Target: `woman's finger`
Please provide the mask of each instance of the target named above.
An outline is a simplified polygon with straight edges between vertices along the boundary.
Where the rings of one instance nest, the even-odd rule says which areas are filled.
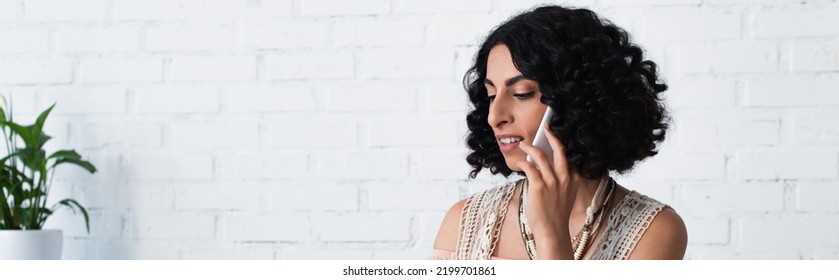
[[[544,129],[545,134],[551,147],[553,151],[553,164],[556,175],[558,177],[561,179],[567,179],[571,177],[570,171],[568,165],[567,159],[565,155],[565,147],[561,142],[551,131],[547,125],[541,128]]]
[[[542,180],[549,186],[553,186],[556,181],[556,177],[552,166],[548,159],[547,155],[543,151],[536,147],[526,143],[522,141],[519,146],[524,152],[528,154],[535,164],[541,174]]]
[[[530,186],[537,186],[544,185],[544,181],[542,180],[542,176],[539,171],[533,163],[525,161],[521,161],[517,163],[518,167],[524,171],[527,178],[528,178],[528,182]]]

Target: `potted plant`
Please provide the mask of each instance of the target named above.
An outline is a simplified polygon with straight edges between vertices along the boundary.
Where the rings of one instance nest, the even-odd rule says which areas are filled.
[[[51,139],[42,129],[47,117],[55,105],[40,113],[33,125],[25,126],[13,122],[10,108],[8,116],[4,109],[0,106],[0,125],[6,144],[6,155],[0,158],[0,259],[61,259],[62,235],[61,230],[43,230],[42,228],[48,218],[60,207],[69,207],[75,212],[77,208],[83,215],[87,231],[89,232],[89,217],[85,208],[73,199],[63,199],[51,206],[47,205],[52,176],[57,166],[67,164],[77,165],[92,173],[96,171],[95,167],[87,161],[83,160],[75,150],[61,150],[48,154],[43,148],[45,143]],[[23,145],[19,145],[19,140]]]

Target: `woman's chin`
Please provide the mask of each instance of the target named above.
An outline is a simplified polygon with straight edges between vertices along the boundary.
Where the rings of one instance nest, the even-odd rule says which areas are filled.
[[[526,161],[525,157],[520,159],[507,159],[506,162],[508,166],[509,169],[515,172],[520,172],[524,171],[518,166],[519,161],[520,162]]]

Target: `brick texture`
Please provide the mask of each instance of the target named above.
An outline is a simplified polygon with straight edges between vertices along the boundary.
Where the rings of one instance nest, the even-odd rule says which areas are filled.
[[[78,198],[91,212],[91,234],[85,233],[80,216],[61,209],[47,224],[65,230],[65,259],[423,259],[430,251],[446,209],[470,193],[490,188],[512,179],[483,172],[474,180],[468,179],[465,117],[471,106],[461,84],[483,37],[495,26],[520,11],[555,1],[275,0],[0,0],[0,95],[12,104],[16,120],[29,124],[44,108],[57,104],[47,124],[48,150],[75,149],[99,168],[94,175],[71,165],[55,170],[53,196]],[[639,163],[632,171],[617,177],[620,183],[669,204],[684,218],[689,232],[688,259],[839,259],[839,205],[834,201],[839,192],[839,5],[836,1],[749,0],[574,0],[562,4],[589,8],[626,29],[648,58],[656,62],[669,89],[662,95],[673,121],[658,155]]]

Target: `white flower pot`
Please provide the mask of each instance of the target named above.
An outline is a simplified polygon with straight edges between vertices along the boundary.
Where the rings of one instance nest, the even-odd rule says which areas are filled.
[[[54,229],[48,230],[0,230],[0,260],[56,260],[61,258],[63,235],[61,230]]]

